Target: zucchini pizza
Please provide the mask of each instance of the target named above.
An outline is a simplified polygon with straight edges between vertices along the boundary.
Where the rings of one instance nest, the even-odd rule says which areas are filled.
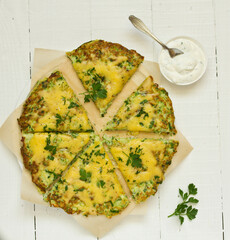
[[[69,214],[81,214],[85,216],[94,215],[103,215],[109,218],[121,213],[131,202],[140,203],[156,193],[159,184],[163,181],[165,172],[172,161],[173,156],[177,151],[178,141],[166,138],[176,134],[174,122],[175,118],[171,101],[165,89],[161,88],[156,84],[151,76],[146,79],[137,90],[129,96],[113,118],[108,121],[105,129],[101,129],[102,136],[107,131],[111,131],[117,137],[104,135],[102,140],[93,127],[87,116],[87,104],[81,104],[77,96],[62,73],[57,70],[37,82],[25,102],[18,123],[22,133],[21,150],[24,166],[31,174],[31,179],[45,200],[52,206],[61,208]],[[83,44],[75,50],[66,53],[72,63],[73,67],[86,90],[84,98],[85,102],[92,100],[95,104],[103,117],[113,100],[121,91],[126,83],[132,76],[143,61],[143,57],[134,50],[130,50],[116,43],[112,43],[101,40],[96,40]],[[159,138],[144,138],[130,136],[133,132],[141,131],[160,134]],[[120,175],[124,178],[130,192],[125,191],[120,181]],[[120,130],[128,131],[130,137],[119,137]]]

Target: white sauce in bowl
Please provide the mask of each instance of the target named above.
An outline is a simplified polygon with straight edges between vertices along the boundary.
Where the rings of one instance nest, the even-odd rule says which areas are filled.
[[[166,78],[170,81],[177,84],[182,85],[186,85],[194,82],[201,78],[204,73],[206,69],[207,62],[203,51],[201,47],[193,40],[189,38],[185,38],[179,37],[168,42],[167,45],[170,48],[177,48],[183,51],[185,53],[172,58],[171,58],[167,50],[163,49],[160,54],[159,59],[159,63],[161,72],[164,76]]]

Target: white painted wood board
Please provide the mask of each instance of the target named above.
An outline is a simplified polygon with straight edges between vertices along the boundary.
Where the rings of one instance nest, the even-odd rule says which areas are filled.
[[[194,147],[192,154],[173,173],[168,176],[155,197],[148,200],[152,208],[145,216],[130,216],[109,234],[103,238],[108,240],[117,239],[160,239],[169,240],[195,239],[222,240],[224,231],[225,240],[230,238],[230,196],[228,184],[230,180],[228,169],[230,169],[228,152],[230,135],[230,83],[228,79],[230,75],[229,64],[230,20],[230,2],[226,0],[145,0],[141,1],[133,0],[87,0],[83,1],[77,0],[40,0],[1,0],[0,5],[0,54],[0,123],[1,125],[13,109],[24,99],[29,89],[30,66],[34,47],[67,50],[71,50],[86,41],[97,38],[118,42],[129,48],[133,48],[145,56],[147,60],[157,61],[158,55],[161,48],[146,36],[136,31],[128,21],[128,15],[133,14],[139,17],[164,41],[179,35],[186,35],[195,38],[203,44],[208,58],[208,69],[201,81],[191,86],[183,87],[176,87],[166,82],[166,88],[169,92],[174,104],[177,124]],[[19,190],[21,175],[20,169],[11,153],[0,143],[0,180],[1,184],[0,203],[0,240],[11,240],[80,239],[95,239],[60,210],[34,205],[20,200]],[[198,186],[199,212],[196,220],[190,222],[186,221],[181,229],[176,218],[168,219],[167,215],[173,211],[178,201],[177,192],[179,187],[185,189],[190,182],[194,182]],[[222,224],[222,211],[224,222],[224,230]]]

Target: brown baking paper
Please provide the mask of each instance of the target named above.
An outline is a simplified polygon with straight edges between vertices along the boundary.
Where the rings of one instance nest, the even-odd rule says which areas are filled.
[[[118,96],[114,100],[105,117],[101,118],[99,111],[93,103],[84,103],[84,96],[79,93],[86,92],[76,74],[69,59],[66,57],[64,52],[44,49],[35,49],[34,57],[33,72],[31,84],[31,89],[39,79],[49,76],[51,72],[57,70],[61,71],[66,80],[78,96],[79,100],[86,110],[89,118],[94,127],[95,130],[101,137],[103,134],[102,130],[105,125],[118,110],[121,106],[126,98],[150,75],[152,75],[156,83],[161,84],[161,74],[157,63],[146,61],[139,67],[137,71],[126,85]],[[38,192],[36,186],[32,183],[29,171],[24,168],[20,148],[21,133],[17,121],[21,114],[23,104],[21,104],[7,119],[0,129],[0,138],[5,145],[14,153],[22,169],[21,198],[34,203],[48,206],[48,203],[46,203]],[[93,216],[85,217],[81,215],[72,215],[77,222],[88,230],[94,235],[101,238],[103,236],[120,222],[126,216],[130,214],[135,215],[140,215],[145,214],[149,207],[147,202],[138,205],[137,206],[131,198],[131,202],[127,208],[120,214],[109,219],[104,216]],[[179,130],[178,133],[172,138],[180,141],[179,146],[171,164],[167,171],[167,175],[192,151],[192,147]],[[124,187],[125,192],[130,196],[128,189],[120,172],[116,170],[119,179]],[[130,136],[127,132],[121,131],[119,133],[105,132],[109,135],[120,136]],[[141,133],[134,136],[141,137],[157,137],[157,134],[149,133]]]

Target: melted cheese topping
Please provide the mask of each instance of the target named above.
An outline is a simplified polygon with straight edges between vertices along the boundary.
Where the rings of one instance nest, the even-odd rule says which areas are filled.
[[[119,130],[140,131],[160,133],[166,133],[175,134],[174,119],[173,109],[171,103],[171,101],[168,96],[165,92],[165,90],[159,89],[157,85],[153,85],[153,81],[149,81],[148,77],[138,90],[131,95],[125,102],[114,117],[113,120],[107,123],[107,130]],[[149,84],[145,84],[148,80]],[[151,86],[152,84],[152,90]]]
[[[140,139],[132,139],[127,143],[123,145],[119,146],[113,146],[110,148],[111,152],[115,159],[129,187],[132,187],[132,182],[139,183],[151,180],[156,176],[163,179],[163,173],[154,155],[154,152],[159,151],[163,155],[165,147],[164,143],[160,141],[150,140],[141,141]],[[137,175],[137,168],[131,166],[130,163],[127,167],[127,162],[131,147],[134,149],[138,148],[143,149],[143,154],[139,155],[142,161],[142,165],[144,166],[146,170],[141,171]],[[122,160],[121,162],[120,157]]]
[[[95,215],[99,213],[97,208],[104,207],[103,210],[107,216],[112,215],[109,212],[111,208],[116,208],[115,212],[120,210],[128,205],[128,200],[125,196],[122,188],[114,171],[114,168],[98,137],[95,142],[87,148],[84,154],[81,155],[68,171],[65,176],[63,176],[61,181],[54,186],[52,191],[54,195],[51,195],[52,204],[56,205],[55,201],[52,196],[56,195],[61,196],[61,198],[67,208],[71,208],[71,212],[82,211],[86,215],[90,214]],[[86,179],[80,172],[82,171],[90,175]],[[107,210],[104,204],[109,202],[109,207]],[[79,200],[75,203],[71,203],[74,198]],[[68,188],[65,188],[67,184]]]
[[[95,68],[95,72],[101,76],[105,77],[104,86],[107,91],[107,98],[103,99],[98,98],[95,102],[95,103],[102,113],[104,113],[108,107],[108,106],[114,98],[122,89],[125,84],[128,80],[134,73],[136,71],[136,67],[131,70],[127,71],[123,68],[116,66],[120,63],[127,60],[127,57],[123,56],[119,56],[115,61],[109,62],[111,61],[104,63],[106,62],[99,61],[95,63],[93,62],[87,62],[85,61],[81,63],[77,62],[78,63],[73,63],[73,65],[79,77],[82,81],[84,86],[87,90],[91,90],[92,84],[92,83],[85,84],[88,83],[86,82],[91,80],[90,77],[85,75],[85,72],[89,69]]]
[[[25,131],[28,132],[59,131],[65,132],[70,130],[77,131],[84,131],[91,130],[92,128],[89,122],[86,112],[80,103],[73,91],[68,85],[63,77],[52,78],[52,82],[50,79],[46,79],[37,84],[30,97],[31,99],[26,107],[24,107],[24,112],[26,119],[25,121],[30,125],[30,128]],[[44,83],[47,83],[48,86],[43,87]],[[61,76],[60,72],[58,76]]]
[[[87,115],[85,111],[78,101],[75,100],[79,107],[68,108],[71,103],[68,99],[72,99],[74,96],[73,90],[69,88],[64,91],[58,86],[54,86],[51,90],[43,90],[40,94],[44,99],[46,103],[48,109],[47,113],[44,117],[40,117],[35,129],[42,131],[44,126],[47,125],[47,128],[56,129],[57,118],[55,114],[59,114],[63,118],[64,122],[64,126],[61,127],[62,131],[75,130],[87,130],[91,129]]]
[[[150,196],[155,194],[157,190],[159,184],[163,182],[164,177],[164,173],[171,162],[172,158],[176,151],[179,142],[173,140],[153,139],[118,138],[104,136],[105,141],[106,141],[110,148],[111,153],[116,161],[125,179],[135,201],[138,203],[142,202]]]
[[[90,137],[90,133],[82,133],[76,134],[75,138],[69,135],[62,134],[46,133],[36,133],[34,134],[23,134],[23,137],[25,137],[26,146],[30,153],[29,161],[32,166],[36,166],[36,171],[32,171],[32,177],[35,184],[40,185],[46,188],[52,183],[52,181],[66,169],[68,165],[74,158],[79,151],[81,151],[82,147],[86,145],[89,141]],[[52,153],[52,149],[46,149],[48,138],[50,142],[49,145],[55,147],[56,151]]]

